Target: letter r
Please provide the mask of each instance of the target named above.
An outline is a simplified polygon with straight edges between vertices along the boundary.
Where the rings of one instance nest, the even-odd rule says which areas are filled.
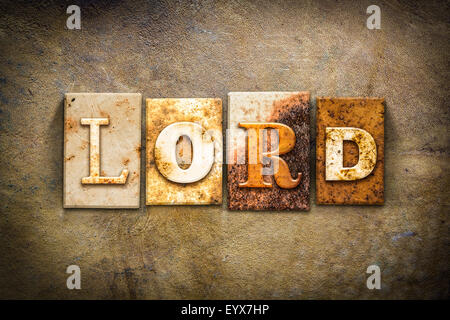
[[[289,127],[280,123],[267,123],[245,122],[238,125],[247,129],[248,141],[247,145],[248,161],[248,177],[246,182],[239,184],[239,187],[272,187],[272,183],[264,181],[263,174],[263,165],[262,161],[264,157],[268,158],[272,163],[274,170],[273,174],[276,182],[279,187],[287,189],[295,188],[300,182],[302,174],[298,172],[296,180],[292,178],[289,169],[288,165],[283,159],[278,156],[286,153],[290,151],[294,148],[296,140],[294,131]],[[264,129],[273,129],[277,130],[278,136],[278,145],[276,149],[265,152],[264,147],[265,142],[262,138]],[[271,147],[275,144],[271,141]]]

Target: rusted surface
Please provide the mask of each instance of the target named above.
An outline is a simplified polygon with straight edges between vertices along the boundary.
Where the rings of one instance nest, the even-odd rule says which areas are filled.
[[[140,150],[140,134],[141,94],[133,93],[128,94],[100,93],[66,93],[65,98],[64,147],[65,156],[64,165],[64,207],[71,208],[138,208],[140,202],[139,198],[140,188]]]
[[[321,204],[384,204],[384,99],[380,98],[317,98],[316,159],[316,203]],[[367,139],[359,132],[352,136],[352,141],[361,145],[362,149],[370,151],[361,157],[361,150],[355,152],[354,146],[343,143],[344,167],[351,166],[347,163],[362,163],[366,167],[361,170],[345,169],[333,175],[333,179],[342,181],[331,181],[326,178],[326,156],[327,128],[351,127],[363,129],[369,133],[375,141],[376,150],[373,149],[373,141]],[[344,135],[344,130],[335,129],[334,136],[329,135],[329,144],[335,143],[331,139],[339,140],[336,135]],[[329,153],[329,163],[341,158]],[[354,180],[360,177],[363,170],[370,173],[362,179]]]
[[[229,93],[229,129],[238,131],[230,132],[231,136],[228,152],[228,180],[227,184],[228,194],[228,208],[232,210],[309,210],[309,187],[310,183],[309,152],[310,120],[309,93],[305,92],[258,92],[254,93]],[[280,145],[274,146],[268,138],[271,149],[281,149],[278,173],[262,176],[257,173],[262,171],[263,165],[258,159],[258,163],[252,163],[251,158],[260,158],[255,155],[259,139],[259,133],[246,142],[239,125],[249,121],[266,122],[262,127],[271,128],[267,123],[280,123],[292,129],[295,136],[295,140],[289,135],[289,130],[278,130]],[[246,154],[245,163],[239,163],[238,154]],[[294,142],[296,144],[291,147],[290,142]],[[254,150],[249,154],[247,149]]]
[[[146,99],[147,117],[147,155],[146,204],[151,205],[222,204],[222,104],[221,99],[150,99]],[[170,150],[162,150],[154,146],[162,131],[171,124],[189,122],[200,125],[203,131],[201,136],[214,144],[213,163],[205,177],[198,181],[190,183],[179,183],[171,181],[166,178],[180,165],[176,162],[167,160],[165,155],[171,152]],[[178,159],[183,156],[183,150],[187,148],[186,142],[179,142],[178,147]],[[184,169],[192,168],[184,163]],[[174,137],[167,137],[180,140],[178,135]],[[186,154],[190,155],[190,150]]]
[[[189,137],[188,137],[184,135],[179,137],[179,139],[176,146],[176,150],[177,162],[181,169],[188,169],[192,161],[192,143]]]

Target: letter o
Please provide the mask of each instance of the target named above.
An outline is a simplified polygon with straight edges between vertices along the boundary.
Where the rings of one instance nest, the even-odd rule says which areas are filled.
[[[169,180],[178,183],[192,183],[200,180],[206,176],[211,169],[215,159],[214,154],[214,141],[210,134],[199,124],[192,122],[177,122],[168,126],[161,131],[156,140],[154,151],[154,155],[155,163],[160,173]],[[176,145],[179,137],[184,135],[188,136],[192,144],[192,162],[188,169],[181,169],[178,164],[176,157]]]

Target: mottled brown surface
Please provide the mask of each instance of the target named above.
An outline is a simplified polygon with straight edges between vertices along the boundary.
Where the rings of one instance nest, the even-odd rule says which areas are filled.
[[[384,114],[385,112],[382,98],[317,98],[316,145],[316,204],[384,204]],[[364,130],[371,134],[375,141],[377,148],[377,158],[375,166],[371,173],[367,177],[353,181],[326,181],[325,177],[326,127],[350,127],[359,128]],[[354,152],[353,145],[345,143],[344,154],[349,153],[344,159],[344,166],[357,162],[358,156],[358,152]]]
[[[448,134],[450,78],[447,70],[450,59],[448,5],[442,2],[376,1],[381,9],[381,30],[367,30],[365,8],[374,2],[338,1],[229,1],[184,2],[82,1],[82,31],[70,31],[65,28],[66,6],[45,1],[1,1],[0,9],[0,298],[123,298],[127,299],[198,298],[253,298],[280,299],[347,298],[354,299],[447,298],[449,290],[449,243],[450,167]],[[385,131],[385,204],[381,206],[315,206],[315,178],[311,182],[311,208],[309,212],[229,212],[225,206],[146,207],[143,191],[139,210],[63,210],[62,205],[63,144],[63,98],[65,92],[140,92],[142,97],[220,97],[224,103],[224,120],[227,110],[227,92],[236,91],[278,91],[307,90],[311,92],[312,177],[315,177],[315,96],[377,96],[386,98]],[[365,269],[372,264],[380,265],[382,275],[382,290],[367,290]],[[80,265],[82,275],[80,291],[67,289],[65,269],[72,264]],[[141,129],[143,162],[145,158],[145,122],[143,118]],[[145,179],[141,178],[141,190],[145,190]]]
[[[222,204],[222,198],[222,128],[222,99],[209,98],[183,99],[166,98],[168,99],[146,99],[146,114],[147,118],[146,127],[147,158],[146,163],[146,204],[151,205],[195,205]],[[193,122],[201,125],[203,130],[207,130],[216,145],[215,152],[216,160],[205,177],[193,183],[176,183],[167,179],[161,174],[161,170],[168,172],[172,171],[175,164],[161,160],[161,151],[154,146],[160,132],[169,125],[177,122]],[[156,161],[161,167],[157,168]]]
[[[301,180],[297,187],[290,189],[284,189],[279,187],[275,181],[273,176],[265,176],[265,180],[268,182],[272,181],[272,187],[268,188],[245,188],[239,187],[239,183],[243,183],[247,180],[248,172],[248,168],[247,164],[228,164],[228,180],[227,184],[228,192],[228,209],[234,210],[309,210],[310,176],[309,160],[310,152],[310,117],[309,93],[301,93],[285,99],[274,101],[270,114],[262,121],[281,123],[286,125],[293,129],[296,139],[295,145],[293,149],[287,153],[279,156],[288,164],[292,178],[297,178],[297,173],[301,173]],[[267,144],[270,145],[270,139]]]

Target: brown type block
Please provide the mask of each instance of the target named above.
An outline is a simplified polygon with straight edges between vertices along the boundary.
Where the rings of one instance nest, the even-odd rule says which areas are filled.
[[[233,210],[309,210],[310,169],[309,165],[310,147],[310,119],[309,92],[230,92],[229,101],[227,141],[227,153],[228,175],[227,187],[228,193],[228,209]]]
[[[187,205],[222,204],[222,138],[222,99],[208,98],[173,99],[167,98],[165,99],[146,99],[147,121],[147,152],[146,205]]]
[[[141,117],[141,94],[133,93],[66,93],[64,102],[64,183],[63,202],[65,208],[138,208],[140,199],[140,163],[141,133],[140,129]]]
[[[325,97],[317,99],[316,167],[316,204],[356,204],[379,205],[384,203],[384,98],[334,98]],[[337,147],[339,163],[335,162],[332,146],[333,142]],[[356,134],[351,137],[345,131],[353,130]],[[340,167],[341,171],[331,168],[336,164]],[[362,156],[364,149],[369,151]],[[359,162],[360,168],[355,170]]]

